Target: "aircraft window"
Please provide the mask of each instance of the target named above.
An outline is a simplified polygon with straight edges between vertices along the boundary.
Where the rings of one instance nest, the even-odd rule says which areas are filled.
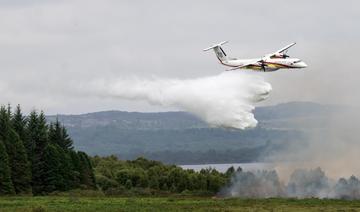
[[[298,61],[294,61],[294,63],[297,63],[302,61],[300,60],[296,60]]]

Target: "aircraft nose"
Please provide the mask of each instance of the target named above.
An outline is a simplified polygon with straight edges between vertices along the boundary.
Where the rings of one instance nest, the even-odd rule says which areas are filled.
[[[304,62],[300,62],[298,65],[302,68],[306,68],[308,65]]]

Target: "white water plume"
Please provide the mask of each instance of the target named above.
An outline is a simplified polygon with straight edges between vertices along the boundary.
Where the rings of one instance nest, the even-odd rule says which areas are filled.
[[[160,78],[145,79],[133,78],[132,79],[100,80],[91,84],[92,93],[104,97],[116,98],[134,100],[145,100],[151,104],[175,107],[189,112],[197,116],[208,123],[210,126],[235,128],[240,129],[255,127],[258,124],[252,112],[254,109],[254,104],[267,98],[271,90],[271,85],[262,78],[251,74],[238,72],[226,72],[218,75],[185,80]]]

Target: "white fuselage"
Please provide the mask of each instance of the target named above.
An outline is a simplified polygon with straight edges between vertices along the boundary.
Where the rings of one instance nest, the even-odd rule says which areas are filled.
[[[261,58],[248,59],[244,59],[232,58],[226,55],[224,51],[220,46],[228,42],[226,41],[216,44],[204,49],[204,51],[213,50],[220,63],[231,68],[227,70],[230,71],[240,69],[249,69],[257,71],[275,71],[279,69],[293,69],[306,68],[307,66],[304,62],[299,59],[295,58],[290,58],[286,53],[288,49],[296,44],[295,42],[286,46],[282,48],[277,51],[270,54],[267,54]]]
[[[275,71],[279,69],[293,69],[304,68],[308,66],[304,62],[299,59],[295,58],[268,58],[262,62],[258,62],[254,64],[249,66],[243,67],[240,69],[250,69],[258,71],[264,71],[263,67],[262,69],[262,63],[266,71]],[[250,61],[259,60],[262,58],[254,59],[241,59],[232,58],[225,60],[220,60],[219,58],[220,63],[226,66],[233,67],[238,67],[249,62]]]

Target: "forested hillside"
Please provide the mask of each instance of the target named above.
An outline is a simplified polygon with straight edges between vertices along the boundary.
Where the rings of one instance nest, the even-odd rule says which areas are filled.
[[[267,156],[292,145],[306,142],[306,135],[303,131],[312,130],[323,126],[334,112],[340,111],[340,107],[303,102],[293,102],[274,106],[260,107],[256,108],[255,115],[259,122],[259,126],[255,129],[245,130],[210,128],[207,124],[190,114],[183,112],[144,113],[134,112],[108,111],[77,115],[67,115],[49,116],[48,119],[54,121],[58,118],[69,129],[69,133],[74,140],[74,145],[79,149],[93,155],[106,155],[115,154],[124,159],[134,159],[140,156],[169,163],[184,164],[241,162],[258,161]]]
[[[7,107],[1,105],[0,112],[0,195],[6,194],[39,195],[50,193],[56,191],[65,191],[77,188],[87,188],[91,189],[95,188],[95,179],[93,169],[89,158],[86,153],[74,150],[72,140],[69,136],[65,127],[57,120],[49,124],[47,122],[43,112],[32,111],[27,117],[23,115],[19,105],[13,112],[9,104]]]

